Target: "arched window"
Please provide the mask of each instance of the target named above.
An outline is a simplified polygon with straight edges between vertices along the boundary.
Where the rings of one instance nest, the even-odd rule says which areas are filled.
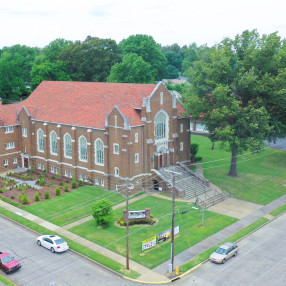
[[[82,161],[87,161],[87,141],[85,137],[83,136],[82,135],[79,139],[79,160]]]
[[[67,158],[72,158],[72,147],[71,136],[67,133],[66,135],[65,133],[64,140],[64,156]]]
[[[168,138],[168,132],[167,119],[167,115],[164,111],[160,111],[156,116],[154,121],[155,123],[155,140],[166,139]]]
[[[95,142],[95,164],[104,166],[104,147],[103,143],[101,139],[97,139]]]
[[[57,155],[58,153],[57,135],[53,130],[50,134],[50,153],[54,155]]]
[[[37,139],[38,151],[40,152],[44,152],[44,134],[42,130],[43,129],[39,129],[37,132]]]

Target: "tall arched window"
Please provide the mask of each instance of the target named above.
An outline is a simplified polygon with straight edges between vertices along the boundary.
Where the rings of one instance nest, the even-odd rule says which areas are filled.
[[[164,111],[160,111],[156,116],[154,121],[155,123],[155,140],[166,139],[168,138],[168,132],[167,119],[167,115]]]
[[[67,158],[72,158],[72,147],[71,136],[67,133],[66,135],[65,133],[64,140],[64,156]]]
[[[87,141],[85,137],[83,136],[82,135],[79,139],[79,160],[82,161],[87,161]]]
[[[95,142],[95,163],[98,165],[104,165],[104,147],[103,143],[101,139],[97,139]]]
[[[38,151],[40,152],[44,152],[44,134],[42,130],[43,129],[39,129],[37,132],[37,143]]]
[[[53,130],[50,134],[50,153],[54,155],[57,155],[58,153],[57,135]]]

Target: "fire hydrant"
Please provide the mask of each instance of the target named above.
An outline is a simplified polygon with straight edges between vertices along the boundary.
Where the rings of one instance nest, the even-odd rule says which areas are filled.
[[[176,275],[179,275],[179,268],[180,267],[176,266]]]

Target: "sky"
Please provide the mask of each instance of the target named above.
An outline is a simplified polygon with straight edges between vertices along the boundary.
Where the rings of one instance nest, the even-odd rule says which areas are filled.
[[[244,31],[256,29],[261,34],[269,34],[277,31],[279,36],[286,39],[286,21],[285,12],[286,4],[285,0],[188,0],[86,0],[1,0],[0,5],[0,48],[17,44],[43,48],[54,40],[60,38],[73,41],[79,40],[83,42],[88,35],[104,39],[111,38],[118,43],[131,35],[144,34],[152,36],[156,42],[164,46],[176,43],[182,46],[194,43],[211,46],[216,44],[227,37],[233,38]]]

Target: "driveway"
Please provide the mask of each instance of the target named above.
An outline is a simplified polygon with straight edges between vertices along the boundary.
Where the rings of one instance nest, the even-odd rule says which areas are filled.
[[[198,269],[178,282],[178,285],[207,286],[243,286],[285,286],[286,277],[286,273],[285,269],[286,265],[286,213],[284,215],[275,220],[240,242],[238,244],[240,248],[239,254],[229,260],[224,264],[215,264],[211,262],[206,263]]]
[[[36,234],[11,222],[0,216],[0,232],[1,236],[0,245],[0,250],[9,252],[18,260],[22,263],[22,268],[17,272],[7,275],[1,272],[2,275],[13,281],[16,285],[35,286],[43,285],[52,286],[60,286],[105,285],[109,286],[120,285],[140,285],[126,280],[99,266],[85,259],[70,251],[62,253],[52,253],[48,250],[42,247],[37,246],[36,241],[37,234]]]

